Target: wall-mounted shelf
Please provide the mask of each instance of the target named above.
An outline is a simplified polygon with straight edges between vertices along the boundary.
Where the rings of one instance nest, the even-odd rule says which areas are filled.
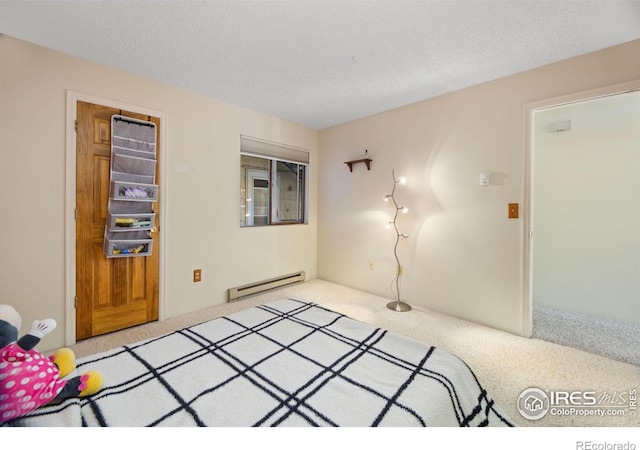
[[[368,158],[363,158],[365,159],[354,160],[345,162],[345,163],[349,168],[350,172],[354,171],[353,170],[353,165],[359,163],[365,163],[367,167],[367,170],[370,170],[370,165],[372,161],[372,159]]]

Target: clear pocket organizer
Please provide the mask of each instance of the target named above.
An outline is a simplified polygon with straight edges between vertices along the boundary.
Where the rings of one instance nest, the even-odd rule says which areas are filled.
[[[103,252],[109,258],[148,256],[152,254],[153,242],[151,231],[155,225],[156,215],[153,205],[158,199],[158,187],[155,183],[156,167],[156,128],[154,123],[113,115],[112,120],[111,158],[110,175],[110,188],[107,218],[105,225]]]

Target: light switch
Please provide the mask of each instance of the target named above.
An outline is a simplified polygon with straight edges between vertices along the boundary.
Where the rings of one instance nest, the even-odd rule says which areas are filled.
[[[508,206],[508,218],[518,218],[519,216],[519,204],[517,203],[509,203]]]

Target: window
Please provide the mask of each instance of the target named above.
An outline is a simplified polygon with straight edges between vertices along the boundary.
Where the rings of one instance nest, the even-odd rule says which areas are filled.
[[[242,136],[241,141],[240,227],[307,223],[307,167],[309,160],[309,153],[304,150]]]

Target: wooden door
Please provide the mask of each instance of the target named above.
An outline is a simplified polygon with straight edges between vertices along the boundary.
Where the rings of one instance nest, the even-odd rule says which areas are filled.
[[[103,243],[108,204],[110,182],[111,116],[116,114],[155,122],[158,131],[160,126],[159,119],[83,102],[77,102],[76,195],[76,340],[82,339],[153,321],[158,319],[159,263],[158,231],[150,233],[154,240],[152,255],[122,258],[106,258],[103,249]],[[154,208],[156,215],[155,230],[158,229],[159,206],[156,201]]]

